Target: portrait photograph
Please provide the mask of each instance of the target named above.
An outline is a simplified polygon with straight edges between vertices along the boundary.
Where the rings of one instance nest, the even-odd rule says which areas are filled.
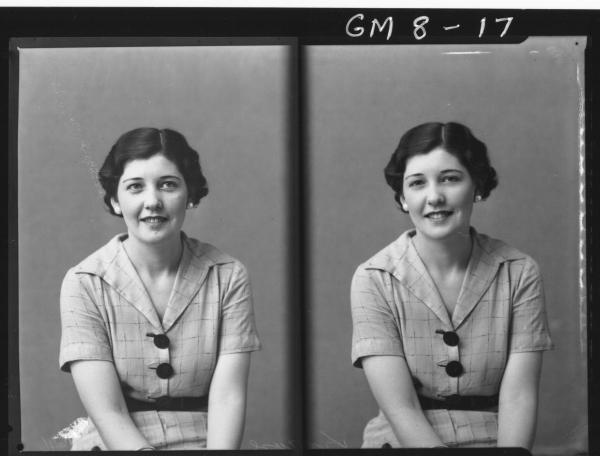
[[[27,451],[107,449],[87,418],[93,412],[100,421],[115,411],[94,408],[94,400],[109,387],[101,372],[85,372],[75,386],[71,368],[75,362],[115,366],[129,411],[137,410],[134,425],[143,432],[120,435],[108,425],[100,433],[116,432],[112,450],[150,446],[159,449],[190,449],[206,447],[206,395],[220,377],[225,388],[247,389],[241,411],[221,418],[233,424],[220,424],[236,442],[214,436],[215,447],[252,449],[271,442],[289,441],[288,410],[288,231],[287,214],[290,119],[290,46],[272,41],[198,40],[111,41],[89,40],[25,40],[15,43],[18,60],[19,349],[22,443]],[[166,294],[155,288],[166,276],[148,272],[149,264],[163,265],[165,256],[175,255]],[[252,353],[251,361],[232,360],[219,371],[219,360]],[[183,398],[183,402],[156,406],[156,398]],[[170,236],[176,240],[171,248],[165,241]]]
[[[310,217],[308,232],[310,251],[310,446],[319,447],[373,448],[389,444],[392,448],[403,446],[379,411],[387,401],[400,400],[378,390],[380,404],[374,397],[373,385],[379,378],[366,378],[363,356],[405,359],[419,396],[435,400],[452,394],[489,397],[498,394],[509,352],[544,352],[539,384],[537,427],[532,453],[536,455],[585,454],[587,446],[587,399],[586,310],[582,246],[584,129],[584,64],[585,37],[532,37],[519,44],[485,45],[309,46],[306,52]],[[470,216],[461,221],[479,235],[503,242],[507,257],[531,258],[539,267],[539,296],[540,314],[519,324],[518,315],[491,310],[506,298],[517,309],[516,271],[504,279],[502,267],[469,269],[454,292],[455,309],[434,308],[441,285],[421,277],[434,275],[421,250],[408,249],[404,258],[404,242],[416,246],[419,235],[443,239],[457,215],[469,207]],[[495,416],[447,416],[447,411],[422,401],[437,436],[422,437],[432,445],[470,446],[501,445]],[[448,196],[456,176],[429,176],[428,160],[438,148],[452,150],[449,160],[460,156],[459,167],[474,166],[468,174],[476,181],[475,195],[464,204]],[[477,182],[482,165],[460,155],[461,146],[474,150],[476,141],[462,138],[468,134],[484,144],[497,186]],[[419,180],[394,182],[400,171],[407,177],[412,164]],[[449,347],[437,331],[453,333],[460,341]],[[461,374],[444,370],[450,362],[463,363]],[[489,296],[496,280],[511,297],[504,297],[499,291]],[[483,403],[468,414],[495,409]],[[434,161],[432,170],[444,171],[447,163]],[[477,327],[484,314],[496,323]],[[432,210],[449,222],[428,219]],[[408,438],[405,446],[422,446]],[[384,365],[381,376],[391,375]]]

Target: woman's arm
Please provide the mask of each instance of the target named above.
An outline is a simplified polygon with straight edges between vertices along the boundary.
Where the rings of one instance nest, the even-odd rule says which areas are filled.
[[[529,450],[533,443],[536,425],[539,381],[542,361],[542,351],[536,351],[510,354],[501,383],[499,402],[499,415],[498,446],[524,447]]]
[[[114,366],[111,362],[99,360],[80,360],[70,364],[73,379],[81,400],[87,412],[94,423],[104,443],[109,450],[136,450],[151,446],[135,425],[128,412]]]
[[[408,447],[435,447],[444,445],[427,420],[422,410],[417,397],[409,370],[403,357],[397,356],[383,356],[377,355],[362,358],[362,365],[372,392],[379,406],[385,415],[401,445]]]
[[[209,395],[207,449],[239,449],[243,433],[245,420],[247,382],[250,363],[250,352],[220,354],[217,363],[211,382]]]

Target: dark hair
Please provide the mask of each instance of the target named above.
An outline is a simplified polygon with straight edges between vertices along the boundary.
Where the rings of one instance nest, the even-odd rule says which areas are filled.
[[[484,199],[488,197],[490,193],[498,184],[497,175],[489,160],[486,145],[474,136],[468,127],[456,122],[443,123],[435,122],[429,122],[414,127],[406,132],[401,138],[398,146],[392,155],[390,160],[384,170],[385,177],[388,184],[395,192],[395,200],[400,204],[400,197],[402,196],[403,180],[407,162],[410,157],[421,154],[425,154],[438,147],[442,147],[449,153],[455,156],[468,171],[475,185],[476,193]]]
[[[105,192],[104,201],[111,214],[123,217],[115,213],[110,200],[116,198],[118,183],[128,161],[139,159],[146,159],[157,154],[162,154],[174,163],[184,178],[188,191],[189,201],[195,205],[208,193],[207,181],[202,172],[197,151],[191,148],[182,134],[172,129],[160,129],[143,127],[129,131],[120,136],[109,152],[99,172],[99,180]]]

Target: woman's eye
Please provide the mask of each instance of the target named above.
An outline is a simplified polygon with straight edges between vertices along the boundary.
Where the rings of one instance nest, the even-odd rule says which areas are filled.
[[[460,176],[452,175],[447,175],[449,176],[444,176],[442,179],[443,182],[457,182],[461,181]]]
[[[419,179],[415,179],[417,180],[413,180],[408,183],[408,186],[411,187],[411,188],[420,186],[424,184],[424,181]]]
[[[137,191],[142,189],[142,185],[139,183],[131,183],[125,188],[129,191]]]
[[[178,186],[177,182],[173,181],[164,181],[161,185],[162,188],[167,189],[174,189],[178,187]]]

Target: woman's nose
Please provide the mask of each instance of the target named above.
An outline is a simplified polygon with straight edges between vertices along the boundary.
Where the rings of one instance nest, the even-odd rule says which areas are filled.
[[[144,208],[151,210],[162,209],[162,202],[159,193],[155,190],[147,190],[144,202]]]
[[[439,187],[435,185],[431,185],[429,189],[427,196],[427,203],[432,206],[437,206],[443,204],[445,201],[445,197],[443,193]]]

